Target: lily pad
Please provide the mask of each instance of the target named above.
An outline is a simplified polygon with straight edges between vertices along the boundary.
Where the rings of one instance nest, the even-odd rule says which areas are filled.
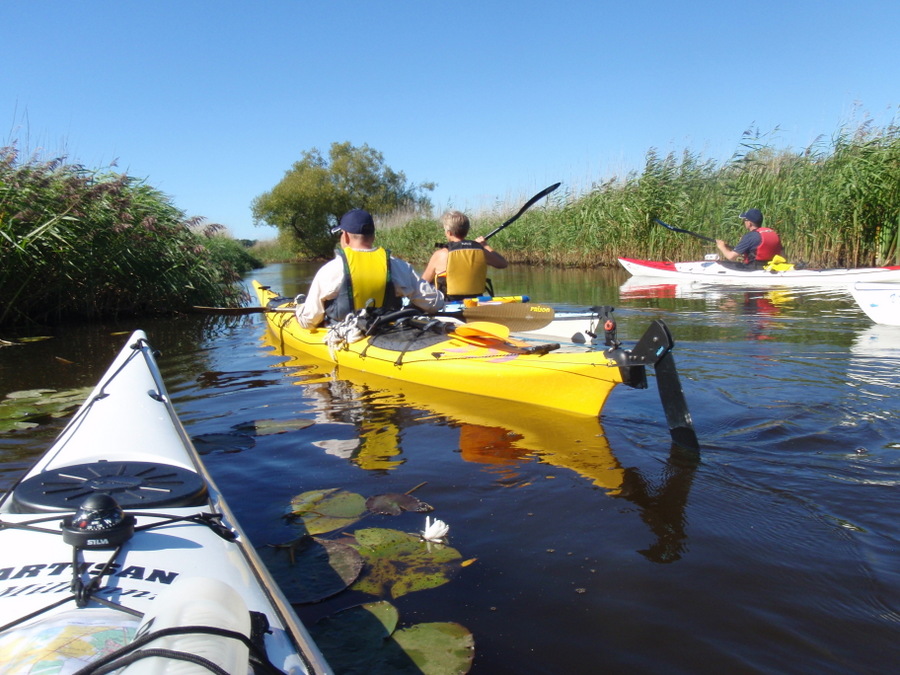
[[[66,417],[82,404],[91,391],[91,387],[80,388],[61,391],[50,389],[37,389],[12,392],[0,400],[0,433],[22,429],[33,428],[54,419]]]
[[[471,632],[463,626],[454,622],[434,622],[417,624],[394,633],[392,637],[398,644],[419,670],[409,672],[421,672],[427,675],[448,675],[456,673],[467,673],[471,668],[474,657],[474,638]],[[396,668],[385,672],[405,672]]]
[[[312,535],[321,534],[348,527],[359,520],[365,512],[365,499],[360,495],[337,488],[308,491],[296,496],[291,501],[289,517],[296,521],[300,520],[304,525],[308,534]]]
[[[326,599],[346,589],[357,579],[364,565],[364,560],[356,550],[347,544],[310,537],[303,537],[288,544],[264,547],[259,553],[288,600],[294,604],[310,604]]]
[[[397,598],[412,592],[438,587],[448,582],[460,567],[461,553],[448,545],[423,543],[417,536],[396,530],[380,528],[366,528],[355,531],[356,547],[366,563],[366,568],[352,588],[376,596]]]
[[[246,434],[234,433],[210,433],[192,437],[192,440],[198,452],[202,455],[210,454],[214,452],[231,453],[240,452],[254,447],[255,443],[254,439]]]
[[[380,601],[349,608],[319,621],[310,627],[311,635],[336,673],[367,673],[377,675],[398,675],[409,674],[446,675],[466,673],[471,669],[474,654],[474,640],[471,633],[459,624],[449,623],[425,623],[394,631],[399,617],[396,608],[388,602]]]
[[[408,494],[394,493],[389,493],[370,497],[366,501],[366,508],[373,513],[384,515],[398,515],[404,511],[409,511],[422,513],[433,511],[433,507]]]

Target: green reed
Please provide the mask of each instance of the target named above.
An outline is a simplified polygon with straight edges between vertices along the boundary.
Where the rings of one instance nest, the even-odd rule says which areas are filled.
[[[218,225],[202,226],[201,219],[188,219],[163,194],[141,181],[119,173],[90,171],[59,159],[48,161],[20,161],[16,149],[12,146],[0,149],[0,324],[53,323],[68,319],[96,319],[127,315],[165,314],[199,305],[221,304],[239,295],[237,287],[226,282],[235,281],[252,261],[242,257],[238,242],[217,240]]]
[[[655,219],[734,244],[744,232],[739,214],[750,207],[763,210],[766,225],[779,231],[789,260],[817,267],[857,267],[900,263],[900,129],[894,123],[879,129],[866,122],[852,131],[843,129],[827,141],[820,140],[799,152],[775,149],[764,137],[745,135],[739,152],[722,164],[687,151],[662,156],[653,148],[647,153],[643,169],[593,185],[585,194],[556,192],[490,241],[492,245],[513,262],[578,266],[616,265],[618,256],[681,261],[700,258],[716,249],[712,244],[684,234],[675,233],[656,224]],[[426,260],[435,242],[443,239],[437,219],[419,219],[405,227],[380,230],[379,241],[397,254],[419,263]],[[520,204],[510,204],[472,215],[472,235],[486,234],[517,210]]]

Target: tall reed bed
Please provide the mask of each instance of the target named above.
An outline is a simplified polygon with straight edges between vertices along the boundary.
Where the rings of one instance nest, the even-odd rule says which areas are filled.
[[[189,220],[163,194],[138,179],[110,172],[90,171],[61,159],[20,161],[15,146],[0,148],[0,324],[52,323],[67,319],[97,319],[129,314],[167,313],[192,306],[222,304],[237,297],[237,287],[230,284],[250,262],[238,251],[240,244],[215,239],[216,225],[202,227],[198,219]]]
[[[662,156],[653,148],[647,153],[643,170],[595,184],[585,194],[555,193],[491,240],[491,244],[514,262],[576,266],[615,265],[618,256],[670,260],[698,259],[716,247],[689,235],[673,233],[655,223],[655,219],[734,244],[744,231],[738,214],[755,206],[764,212],[765,224],[779,231],[789,260],[817,267],[851,267],[900,264],[900,128],[893,123],[881,129],[865,122],[852,131],[843,128],[832,138],[798,152],[774,148],[758,137],[744,136],[739,153],[723,164],[687,152]],[[410,260],[421,262],[443,236],[437,219],[418,219],[403,227],[379,231],[380,242]],[[519,208],[519,203],[472,215],[472,236],[486,234]]]

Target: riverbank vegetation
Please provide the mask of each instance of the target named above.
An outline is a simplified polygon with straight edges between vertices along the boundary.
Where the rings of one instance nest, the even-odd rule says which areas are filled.
[[[20,160],[15,146],[0,148],[0,325],[52,324],[67,320],[104,319],[119,316],[165,314],[180,310],[188,311],[192,305],[218,305],[236,301],[240,292],[232,282],[254,266],[261,266],[238,241],[218,235],[222,226],[188,218],[170,202],[169,198],[141,180],[108,170],[92,170],[57,159],[46,161],[34,159]]]
[[[0,325],[51,323],[189,311],[193,305],[234,305],[241,297],[240,275],[263,263],[330,257],[335,238],[329,232],[341,212],[360,205],[379,215],[379,244],[422,267],[444,235],[426,194],[434,184],[412,184],[384,163],[381,154],[367,146],[334,143],[327,160],[314,149],[304,154],[274,189],[256,198],[251,206],[256,221],[279,227],[280,238],[248,248],[202,218],[188,218],[168,197],[141,180],[107,169],[92,170],[61,160],[20,159],[14,144],[0,149]],[[766,224],[780,232],[789,261],[815,267],[853,267],[900,264],[900,127],[893,123],[880,128],[867,121],[799,151],[779,149],[763,135],[745,133],[740,152],[724,164],[688,151],[663,155],[651,148],[642,170],[604,180],[581,192],[557,190],[490,241],[513,263],[588,267],[615,266],[618,256],[677,261],[698,259],[715,248],[697,238],[661,227],[656,220],[734,244],[744,231],[737,215],[749,207],[762,209]],[[530,195],[522,195],[522,202],[502,205],[488,212],[472,213],[472,237],[487,234],[517,211]]]
[[[789,260],[815,267],[853,267],[900,264],[900,128],[894,123],[880,129],[867,122],[851,130],[846,129],[801,151],[780,150],[758,135],[745,134],[739,153],[726,163],[717,163],[690,152],[662,156],[651,148],[642,171],[600,182],[583,194],[556,192],[490,241],[512,262],[572,266],[616,265],[618,256],[676,261],[699,259],[716,248],[689,235],[675,233],[656,224],[655,219],[734,245],[744,232],[739,214],[748,208],[760,208],[765,215],[765,224],[779,231]],[[423,264],[443,236],[437,218],[418,217],[399,227],[382,227],[378,241],[401,257]],[[472,214],[472,236],[485,235],[518,210],[521,204],[510,204],[495,212]]]

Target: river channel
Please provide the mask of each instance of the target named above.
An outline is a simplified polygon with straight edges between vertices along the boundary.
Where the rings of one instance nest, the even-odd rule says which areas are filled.
[[[450,543],[469,562],[447,584],[394,599],[402,623],[458,621],[475,635],[474,674],[585,673],[895,673],[900,660],[900,329],[872,324],[844,289],[752,289],[639,282],[622,272],[513,267],[493,274],[498,294],[525,293],[560,310],[607,304],[616,307],[620,340],[633,345],[653,319],[664,319],[676,340],[675,359],[701,444],[699,459],[673,449],[651,370],[649,390],[614,389],[599,420],[425,388],[402,387],[341,373],[344,380],[303,359],[277,353],[260,314],[241,317],[196,316],[40,331],[51,338],[0,349],[0,394],[39,388],[67,389],[94,385],[133,328],[143,328],[160,353],[160,367],[177,411],[239,519],[257,546],[290,540],[294,525],[282,517],[293,496],[312,489],[340,487],[366,496],[411,491],[450,526]],[[61,429],[62,418],[28,430],[0,434],[0,490],[7,490]],[[316,267],[283,263],[249,274],[288,296],[304,291]],[[307,623],[372,596],[349,592],[296,610]],[[377,524],[409,532],[424,528],[423,514],[406,512]],[[279,434],[261,431],[272,421],[283,425]]]

